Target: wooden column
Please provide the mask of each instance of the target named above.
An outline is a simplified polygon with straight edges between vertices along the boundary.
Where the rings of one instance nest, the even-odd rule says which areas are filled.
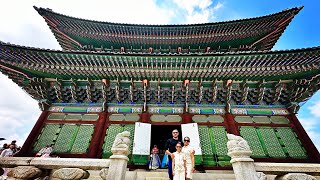
[[[148,123],[149,121],[149,117],[150,119],[149,113],[145,112],[143,112],[142,114],[141,112],[140,118],[140,122],[144,123]]]
[[[185,113],[181,115],[183,120],[184,125],[185,124],[190,123],[192,123],[192,120],[193,114]]]
[[[225,122],[226,128],[228,133],[232,134],[237,135],[239,136],[240,134],[237,124],[235,122],[233,115],[230,113],[226,113],[225,116],[224,120]]]
[[[100,157],[99,152],[99,151],[102,147],[101,143],[101,138],[104,139],[104,128],[106,121],[106,112],[101,112],[99,115],[99,119],[95,126],[94,133],[93,133],[91,141],[89,147],[87,155],[88,158],[96,158]]]
[[[32,147],[34,143],[42,129],[43,124],[47,117],[48,113],[48,111],[43,111],[37,121],[30,133],[26,140],[25,141],[21,149],[18,154],[15,155],[21,157],[28,155],[31,156],[27,153],[30,153],[32,151]]]
[[[320,156],[319,152],[306,132],[298,119],[295,114],[291,114],[290,117],[291,121],[297,130],[296,133],[301,141],[301,142],[304,146],[306,149],[308,156],[309,157],[311,161],[315,162],[320,163]]]

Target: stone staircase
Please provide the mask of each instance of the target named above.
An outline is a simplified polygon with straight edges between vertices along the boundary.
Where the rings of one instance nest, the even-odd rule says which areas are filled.
[[[136,169],[138,170],[131,171],[127,171],[126,174],[126,180],[169,180],[167,172],[167,169],[161,169],[149,171],[149,170]],[[211,180],[235,180],[235,175],[234,177],[233,171],[227,170],[209,170],[204,173],[196,172],[194,175],[193,180],[206,180],[210,179]],[[90,175],[90,176],[89,180],[101,180],[101,178],[99,175],[99,171],[89,171]]]

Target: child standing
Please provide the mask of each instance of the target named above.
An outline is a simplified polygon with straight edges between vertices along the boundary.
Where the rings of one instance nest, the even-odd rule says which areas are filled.
[[[182,149],[182,145],[181,142],[178,142],[176,145],[176,152],[172,153],[174,154],[174,158],[172,160],[172,164],[173,180],[185,180],[186,166],[186,158],[184,154],[181,150]]]
[[[149,168],[150,169],[154,170],[159,168],[161,164],[160,158],[158,154],[159,152],[159,148],[158,150],[157,145],[154,145],[153,149],[152,150],[152,154],[150,155]]]

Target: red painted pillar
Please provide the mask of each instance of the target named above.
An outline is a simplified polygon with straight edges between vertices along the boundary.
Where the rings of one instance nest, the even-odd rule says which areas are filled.
[[[183,121],[184,124],[191,123],[192,123],[192,120],[193,114],[185,113],[182,115]]]
[[[140,122],[144,123],[148,123],[149,121],[149,113],[145,112],[143,112],[140,116]]]
[[[320,156],[319,152],[306,132],[298,119],[295,115],[296,114],[291,114],[290,117],[291,121],[297,130],[296,133],[304,146],[306,149],[308,156],[309,157],[311,161],[315,162],[320,163]]]
[[[232,134],[237,135],[239,136],[240,134],[237,124],[235,122],[233,115],[230,113],[226,113],[225,115],[225,119],[224,117],[226,128],[228,133]]]
[[[18,156],[25,156],[29,154],[27,153],[30,153],[32,149],[32,146],[37,138],[42,129],[41,127],[43,126],[45,120],[46,120],[48,113],[48,111],[43,111],[38,119],[38,120],[31,131],[18,154],[15,155]]]
[[[102,146],[100,142],[101,142],[101,138],[104,139],[104,132],[105,126],[104,128],[106,121],[106,112],[101,112],[99,115],[99,119],[97,123],[90,143],[87,155],[88,158],[95,158],[99,157],[99,151],[102,147],[100,146]]]

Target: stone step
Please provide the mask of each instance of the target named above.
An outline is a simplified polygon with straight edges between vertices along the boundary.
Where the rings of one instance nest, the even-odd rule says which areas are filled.
[[[169,180],[168,176],[167,169],[152,170],[153,171],[144,170],[138,169],[140,170],[131,171],[127,171],[126,174],[126,180]],[[194,173],[193,180],[209,180],[207,179],[214,180],[235,180],[235,175],[234,177],[233,171],[225,170],[211,170],[213,171],[209,171],[206,173]],[[102,178],[99,175],[99,171],[89,171],[90,175],[90,176],[89,180],[97,180]]]

